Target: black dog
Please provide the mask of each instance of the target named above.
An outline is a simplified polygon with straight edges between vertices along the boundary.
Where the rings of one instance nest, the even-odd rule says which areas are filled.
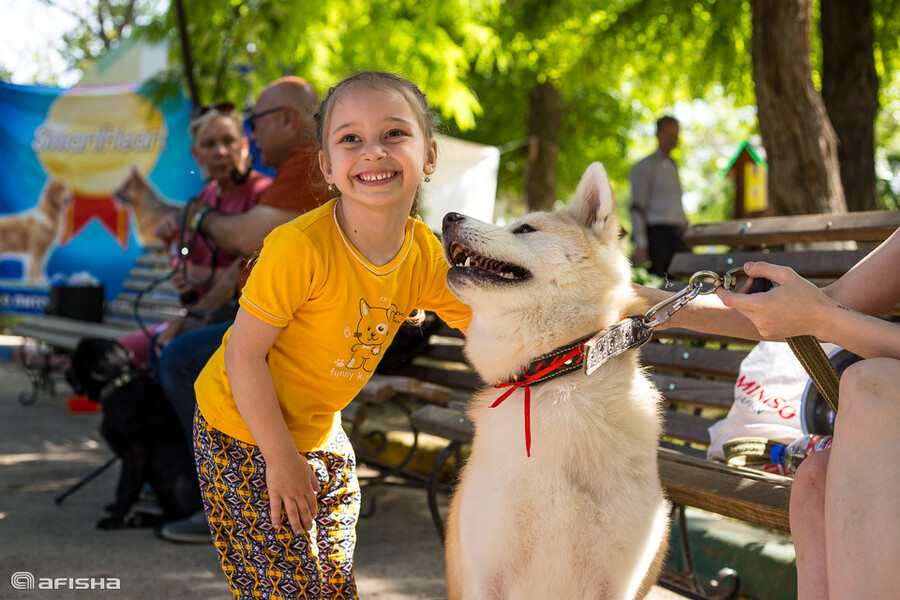
[[[159,385],[150,377],[133,366],[130,360],[130,352],[118,342],[96,338],[81,340],[73,355],[66,376],[74,391],[100,402],[103,414],[100,431],[113,451],[122,459],[122,468],[116,492],[116,501],[105,508],[109,514],[97,523],[97,528],[106,529],[128,526],[155,525],[186,517],[202,509],[199,487],[191,450],[175,413]],[[145,482],[149,483],[155,491],[163,513],[157,524],[151,519],[129,517],[130,510],[137,500]]]

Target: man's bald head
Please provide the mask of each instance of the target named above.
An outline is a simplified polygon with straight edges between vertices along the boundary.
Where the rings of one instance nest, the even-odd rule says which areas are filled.
[[[251,139],[255,140],[260,152],[260,157],[263,163],[277,168],[292,150],[307,142],[315,139],[315,128],[313,116],[318,107],[318,97],[312,86],[302,78],[294,76],[286,76],[273,81],[264,87],[258,98],[253,110]]]
[[[295,76],[286,76],[271,82],[264,87],[260,95],[259,100],[270,98],[278,104],[289,106],[295,109],[299,112],[314,113],[318,105],[318,97],[314,89],[305,79]]]

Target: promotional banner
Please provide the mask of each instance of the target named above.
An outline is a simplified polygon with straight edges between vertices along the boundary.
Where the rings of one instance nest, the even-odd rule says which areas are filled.
[[[165,205],[181,206],[202,188],[204,183],[191,156],[188,130],[190,105],[184,98],[158,106],[139,92],[137,85],[79,86],[69,89],[13,85],[0,82],[0,281],[0,311],[42,312],[46,305],[50,281],[77,278],[103,283],[107,300],[117,295],[135,259],[148,245],[160,243],[152,234],[155,221]]]

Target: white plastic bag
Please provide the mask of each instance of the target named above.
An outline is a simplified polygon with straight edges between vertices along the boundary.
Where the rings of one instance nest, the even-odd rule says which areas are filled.
[[[735,384],[735,399],[727,416],[709,428],[711,442],[707,454],[708,458],[724,460],[723,444],[732,439],[742,437],[764,438],[781,443],[789,443],[803,435],[801,424],[801,399],[809,377],[787,343],[762,341],[756,346],[741,363],[738,378]],[[826,344],[822,346],[828,352],[836,346]]]

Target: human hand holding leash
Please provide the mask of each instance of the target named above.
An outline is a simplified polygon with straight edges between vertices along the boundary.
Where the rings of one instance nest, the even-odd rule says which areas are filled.
[[[837,304],[813,284],[799,276],[790,268],[763,262],[749,262],[744,265],[744,272],[751,278],[737,294],[721,288],[716,290],[716,294],[724,305],[738,311],[750,320],[764,339],[777,340],[803,335],[815,335],[819,338],[824,327],[828,327],[830,311],[838,308]],[[763,293],[746,293],[754,281],[762,278],[770,280],[775,287]]]
[[[293,532],[298,533],[302,530],[309,530],[317,513],[317,494],[321,489],[313,469],[302,455],[290,447],[283,457],[266,461],[266,479],[270,502],[272,524],[276,529],[280,526],[282,506],[287,515]]]
[[[178,216],[168,213],[160,217],[154,227],[154,234],[163,240],[170,242],[174,240],[178,234],[180,227]]]

